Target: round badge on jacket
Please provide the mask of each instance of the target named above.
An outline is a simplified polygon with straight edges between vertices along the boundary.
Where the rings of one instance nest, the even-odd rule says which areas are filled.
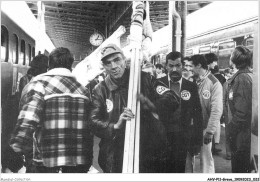
[[[168,91],[169,91],[169,89],[163,86],[157,86],[156,89],[157,93],[161,95],[165,92]]]
[[[203,98],[205,99],[209,99],[211,95],[209,91],[208,90],[204,90],[202,94]]]
[[[107,112],[108,112],[112,111],[113,107],[113,102],[111,100],[107,99],[106,100]]]
[[[186,90],[183,90],[181,93],[181,98],[184,100],[189,100],[191,96],[190,92]]]

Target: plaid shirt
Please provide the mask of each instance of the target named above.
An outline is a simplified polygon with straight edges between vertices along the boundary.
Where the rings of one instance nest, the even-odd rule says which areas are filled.
[[[33,137],[37,138],[36,142],[39,149],[34,149],[34,159],[42,157],[43,165],[48,167],[63,166],[91,165],[93,156],[93,137],[90,132],[88,115],[89,117],[89,111],[90,102],[88,98],[89,94],[85,87],[78,83],[69,70],[62,68],[57,68],[36,77],[27,85],[23,91],[20,103],[20,108],[21,108],[17,124],[10,142],[12,147],[15,151],[24,153],[25,155],[33,152]],[[41,156],[35,156],[37,151],[40,152]]]

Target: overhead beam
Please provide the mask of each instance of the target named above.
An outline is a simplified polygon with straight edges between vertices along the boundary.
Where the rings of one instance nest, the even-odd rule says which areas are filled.
[[[131,5],[132,7],[132,2],[129,2],[129,3],[125,5],[122,9],[122,12],[118,15],[117,16],[115,20],[111,20],[113,21],[111,22],[109,27],[109,31],[111,31],[120,20],[126,13],[128,10],[129,12]]]
[[[78,37],[81,39],[87,39],[88,40],[90,36],[82,34],[79,34],[75,33],[62,30],[54,31],[55,30],[50,30],[46,33],[49,33],[55,35],[61,34],[65,35],[69,35],[75,37],[75,38]]]
[[[89,7],[93,8],[104,9],[109,9],[110,7],[106,5],[103,5],[99,3],[94,3],[90,1],[85,1],[85,4],[84,2],[74,1],[76,2],[70,1],[59,1],[61,2],[56,2],[59,4],[73,6],[82,7],[91,8]],[[45,1],[44,4],[50,5],[54,4],[50,1]]]
[[[46,7],[45,11],[47,11],[51,9],[53,10],[57,10],[68,11],[80,13],[89,13],[98,14],[100,16],[101,14],[102,16],[107,14],[106,13],[101,11],[96,11],[89,9],[79,8],[63,7],[59,7],[55,6],[45,5],[45,9]]]
[[[102,30],[104,29],[104,25],[102,24],[98,24],[100,23],[94,24],[93,22],[84,20],[77,19],[71,18],[68,17],[66,20],[62,20],[62,21],[73,22],[81,23],[90,27],[94,30],[97,30],[103,32]],[[55,17],[49,16],[45,16],[45,21],[51,21],[47,19],[50,19],[56,20],[60,21],[62,19]]]
[[[105,21],[103,17],[93,16],[84,15],[80,14],[67,13],[63,12],[58,12],[60,13],[46,11],[45,14],[45,16],[49,16],[56,17],[56,19],[58,15],[61,16],[75,17],[79,18],[78,17],[82,18],[86,19],[85,18],[93,20],[97,20],[101,22],[99,23],[104,23]]]
[[[89,32],[93,32],[93,29],[89,28],[90,27],[74,24],[55,24],[54,27],[52,23],[47,23],[46,21],[46,25],[47,25],[51,28],[62,28],[73,29],[77,29],[79,33],[80,32],[86,32],[84,33]]]
[[[72,40],[64,39],[61,38],[60,40],[65,41],[76,44],[86,46],[86,50],[88,46],[89,48],[89,45],[78,42]],[[56,39],[52,39],[53,43],[54,41],[57,46],[57,44],[61,44],[63,43],[59,42],[59,38],[58,40]]]

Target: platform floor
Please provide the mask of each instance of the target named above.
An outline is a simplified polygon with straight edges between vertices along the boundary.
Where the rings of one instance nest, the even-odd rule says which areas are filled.
[[[213,155],[215,166],[215,172],[218,173],[231,173],[231,160],[226,160],[226,156],[225,139],[225,129],[222,125],[221,130],[221,134],[219,146],[217,147],[222,149],[222,151],[215,155]],[[99,146],[98,146],[100,139],[97,137],[95,137],[94,140],[94,149],[95,153],[94,156],[93,165],[90,171],[90,173],[98,173],[102,172],[102,171],[98,164],[98,156]],[[195,173],[200,173],[200,161],[199,157],[196,157],[195,162]]]

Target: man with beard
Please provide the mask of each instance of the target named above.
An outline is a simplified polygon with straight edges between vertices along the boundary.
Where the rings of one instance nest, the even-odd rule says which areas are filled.
[[[126,68],[126,59],[121,49],[114,44],[109,44],[101,50],[101,60],[107,74],[108,74],[104,81],[100,82],[93,90],[93,107],[91,112],[92,128],[95,135],[101,138],[98,162],[104,173],[121,173],[122,171],[124,147],[125,129],[125,122],[137,116],[135,116],[127,106],[127,101],[130,71],[130,70]],[[166,152],[167,140],[163,125],[157,118],[163,116],[162,112],[168,109],[174,112],[178,106],[178,99],[175,93],[164,87],[152,77],[151,77],[149,73],[141,72],[141,95],[139,96],[141,104],[140,119],[140,152],[139,159],[140,163],[139,168],[139,173],[150,172],[156,173],[163,172],[167,155]]]
[[[187,80],[182,78],[182,72],[184,64],[182,54],[179,52],[170,52],[166,57],[166,68],[168,72],[168,75],[164,77],[159,79],[159,81],[163,82],[166,86],[175,92],[179,97],[180,101],[180,105],[178,108],[170,118],[165,117],[161,118],[165,126],[168,140],[170,144],[169,152],[169,156],[170,160],[166,164],[167,172],[174,173],[184,173],[187,154],[187,151],[191,157],[192,156],[197,155],[202,145],[202,114],[200,102],[196,84]],[[169,108],[167,112],[172,112]]]
[[[223,93],[221,84],[216,77],[212,75],[212,74],[208,69],[207,61],[203,55],[192,55],[190,62],[192,67],[191,71],[193,71],[197,79],[196,80],[199,90],[200,104],[201,102],[203,117],[203,145],[201,149],[200,158],[200,165],[202,173],[215,173],[214,159],[213,159],[211,150],[212,144],[212,140],[213,136],[216,131],[221,116],[223,111]]]

